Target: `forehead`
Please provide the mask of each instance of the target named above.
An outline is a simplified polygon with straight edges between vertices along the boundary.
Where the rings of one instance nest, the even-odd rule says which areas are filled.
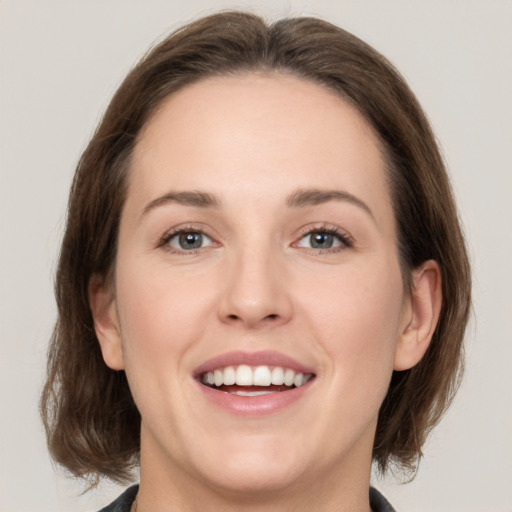
[[[184,88],[166,99],[141,133],[133,155],[130,182],[131,194],[147,201],[169,188],[186,190],[206,188],[221,197],[237,185],[239,192],[252,192],[255,198],[266,198],[298,188],[325,188],[340,187],[372,203],[384,202],[383,207],[389,209],[384,161],[378,140],[372,129],[358,111],[338,94],[316,83],[289,75],[273,73],[210,78]]]

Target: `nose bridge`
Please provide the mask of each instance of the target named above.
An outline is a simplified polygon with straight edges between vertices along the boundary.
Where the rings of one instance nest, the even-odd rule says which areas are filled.
[[[286,285],[286,272],[284,260],[279,250],[270,243],[255,243],[243,244],[226,262],[226,279],[219,311],[222,321],[241,323],[252,328],[268,323],[277,324],[285,323],[289,320],[292,310],[292,305]]]

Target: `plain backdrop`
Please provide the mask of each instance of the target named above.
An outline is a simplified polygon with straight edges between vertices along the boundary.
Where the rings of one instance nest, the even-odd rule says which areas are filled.
[[[262,2],[181,0],[0,0],[0,228],[1,343],[0,364],[0,510],[4,512],[97,511],[121,491],[109,484],[82,496],[83,486],[55,470],[47,454],[37,406],[44,375],[45,351],[55,317],[52,283],[65,214],[67,194],[76,162],[113,92],[128,70],[155,40],[188,21],[222,8],[245,8],[273,19],[284,16],[315,15],[328,19],[366,40],[390,59],[405,76],[427,112],[441,144],[451,174],[473,262],[475,287],[474,317],[467,338],[467,374],[456,401],[425,447],[425,454],[415,481],[402,486],[391,477],[374,481],[399,511],[511,512],[510,487],[512,480],[512,299],[512,148],[512,0],[387,0],[270,0]]]

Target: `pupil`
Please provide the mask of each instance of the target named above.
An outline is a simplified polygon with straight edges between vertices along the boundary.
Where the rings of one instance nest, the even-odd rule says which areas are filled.
[[[180,246],[184,249],[191,249],[200,248],[202,244],[202,235],[199,233],[182,233],[179,237]]]
[[[320,248],[324,249],[327,248],[331,248],[333,244],[333,235],[326,233],[316,233],[311,235],[311,246],[314,248]]]

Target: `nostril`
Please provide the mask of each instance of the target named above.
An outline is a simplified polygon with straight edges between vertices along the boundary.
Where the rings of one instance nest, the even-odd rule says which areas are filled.
[[[265,320],[274,321],[278,319],[279,319],[279,314],[269,314],[262,319]],[[241,320],[241,317],[239,315],[233,314],[229,314],[227,317],[228,319],[232,321],[236,321]]]

